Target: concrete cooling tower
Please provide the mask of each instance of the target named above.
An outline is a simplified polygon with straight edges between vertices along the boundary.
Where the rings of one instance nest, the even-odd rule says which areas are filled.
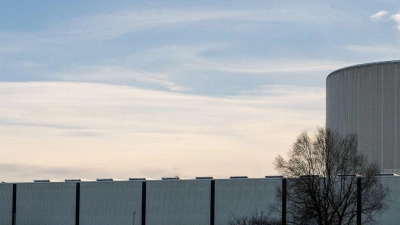
[[[327,77],[326,116],[326,127],[337,131],[341,134],[356,133],[358,136],[358,149],[362,152],[371,160],[377,161],[380,165],[383,173],[398,173],[400,168],[400,61],[387,61],[357,65],[343,68],[333,72]]]

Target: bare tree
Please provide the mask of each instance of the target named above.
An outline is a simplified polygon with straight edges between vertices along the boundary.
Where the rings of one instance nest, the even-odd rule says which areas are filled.
[[[229,220],[228,225],[281,225],[280,221],[279,221],[268,216],[263,215],[258,213],[259,212],[256,212],[252,214],[248,216],[249,215],[246,215],[238,217],[234,217]]]
[[[361,177],[362,203],[362,213],[363,225],[372,221],[375,214],[383,210],[386,206],[385,201],[389,193],[388,189],[384,188],[376,176],[379,172],[379,166],[375,163],[369,162],[365,156],[357,151],[357,135],[351,134],[343,137],[334,132],[319,127],[314,137],[311,137],[305,132],[299,135],[288,154],[287,160],[280,156],[276,158],[274,163],[277,171],[288,178],[287,189],[287,201],[288,223],[295,224],[311,224],[328,225],[355,224],[357,213],[357,178]],[[281,189],[278,188],[278,196],[281,195]]]

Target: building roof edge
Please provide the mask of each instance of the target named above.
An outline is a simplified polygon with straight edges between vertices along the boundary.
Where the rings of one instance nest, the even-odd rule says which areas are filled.
[[[357,64],[340,68],[336,70],[335,70],[328,75],[326,79],[327,80],[331,75],[344,70],[367,66],[378,64],[383,64],[396,63],[400,63],[400,60],[391,60],[387,61],[380,61],[365,63]]]

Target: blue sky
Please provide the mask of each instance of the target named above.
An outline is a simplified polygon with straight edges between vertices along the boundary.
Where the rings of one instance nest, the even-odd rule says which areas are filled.
[[[400,51],[400,2],[396,1],[359,1],[95,1],[39,1],[0,1],[0,143],[0,179],[8,181],[25,181],[35,179],[93,178],[108,176],[113,178],[179,176],[184,177],[246,175],[257,177],[275,173],[272,163],[274,157],[287,151],[298,134],[305,130],[312,131],[318,125],[323,126],[325,118],[325,78],[333,70],[354,64],[397,59]]]

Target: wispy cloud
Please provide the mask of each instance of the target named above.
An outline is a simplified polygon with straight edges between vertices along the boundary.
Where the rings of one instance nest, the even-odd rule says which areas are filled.
[[[349,45],[344,47],[344,49],[349,50],[360,55],[374,55],[380,59],[378,60],[392,60],[397,57],[398,53],[400,50],[400,46],[385,44],[383,45],[372,45],[368,46],[360,45]]]
[[[227,62],[227,61],[220,63],[215,63],[211,60],[207,63],[208,67],[213,69],[222,71],[238,73],[263,74],[274,73],[284,73],[289,72],[293,73],[300,72],[323,71],[329,71],[342,66],[346,64],[345,62],[314,59],[295,59],[297,60],[284,59],[256,58],[252,59],[246,58],[241,59],[236,59],[233,61]]]
[[[67,71],[66,73],[58,73],[53,76],[57,78],[66,81],[91,82],[95,82],[112,84],[140,86],[138,83],[155,85],[159,87],[155,89],[163,89],[171,91],[175,91],[179,92],[184,91],[188,91],[188,89],[170,80],[173,79],[167,73],[155,72],[137,71],[126,68],[115,66],[84,66],[86,67],[75,68],[71,71]]]
[[[380,20],[385,16],[389,13],[388,12],[383,10],[380,11],[376,13],[371,15],[370,17],[371,21],[376,21]]]
[[[178,26],[197,22],[245,18],[250,15],[252,15],[252,11],[238,10],[204,10],[182,9],[165,9],[161,10],[147,9],[124,9],[112,13],[94,14],[55,24],[40,30],[25,32],[0,32],[0,41],[7,44],[0,48],[0,52],[15,52],[37,47],[39,45],[59,44],[72,41],[83,40],[109,40],[126,34],[133,33],[156,28],[162,28]]]
[[[225,24],[222,29],[237,30],[241,27],[240,22],[244,27],[249,27],[248,22],[272,22],[322,24],[329,22],[325,14],[340,14],[344,12],[332,12],[333,9],[324,4],[318,2],[319,10],[315,11],[313,8],[295,4],[288,6],[289,5],[274,4],[273,7],[267,8],[241,7],[243,8],[194,8],[184,7],[155,9],[154,7],[150,8],[126,8],[107,13],[100,13],[79,17],[72,20],[54,24],[41,30],[32,32],[6,33],[0,34],[0,39],[6,35],[13,38],[20,43],[30,42],[51,43],[57,43],[67,41],[94,39],[96,40],[111,39],[128,34],[151,29],[163,29],[169,27],[174,28],[195,23],[210,22],[236,21],[237,23]],[[333,18],[341,18],[339,17],[330,17]]]
[[[297,58],[293,59],[287,58],[269,58],[261,56],[256,57],[230,56],[223,55],[219,57],[215,56],[207,57],[207,52],[217,52],[224,51],[232,46],[228,43],[217,45],[191,46],[171,46],[155,49],[149,49],[130,56],[129,59],[132,62],[139,62],[143,65],[153,65],[157,67],[154,63],[167,60],[171,65],[182,64],[171,68],[162,67],[163,71],[175,72],[179,71],[196,70],[214,70],[226,72],[250,74],[281,73],[293,72],[328,71],[333,70],[351,63],[342,61],[307,58]],[[176,70],[173,68],[179,68]]]
[[[134,86],[180,92],[195,90],[197,84],[192,77],[204,81],[201,87],[212,86],[206,81],[214,81],[216,77],[225,77],[216,82],[223,82],[227,75],[247,77],[246,76],[294,74],[306,73],[327,74],[331,71],[349,63],[338,60],[323,59],[307,55],[287,56],[275,47],[267,47],[271,52],[253,54],[249,48],[256,49],[260,46],[284,45],[278,36],[288,37],[293,35],[290,30],[283,29],[278,32],[290,32],[286,34],[269,33],[267,27],[281,27],[280,23],[303,26],[307,25],[327,25],[347,12],[335,10],[327,4],[316,1],[312,8],[300,3],[286,4],[277,3],[267,7],[257,7],[251,5],[244,7],[191,7],[161,8],[157,9],[148,7],[127,8],[109,13],[93,13],[88,16],[82,16],[72,20],[59,22],[35,31],[12,33],[0,33],[0,42],[10,46],[0,51],[23,51],[15,53],[9,62],[3,62],[8,74],[18,74],[18,76],[6,75],[3,80],[53,81],[57,80],[130,85]],[[178,35],[182,32],[196,36],[197,32],[201,36],[205,29],[213,33],[207,37],[196,41]],[[239,27],[255,26],[254,32],[242,32]],[[250,38],[241,40],[236,37],[246,34]],[[157,35],[163,37],[156,41],[152,40]],[[131,39],[127,34],[134,34]],[[125,49],[120,46],[131,46]],[[226,89],[233,90],[228,85]],[[272,37],[265,39],[261,36]],[[318,11],[313,8],[318,6]]]
[[[400,30],[400,12],[398,12],[398,13],[391,16],[391,19],[397,24],[396,27],[396,28]]]
[[[209,94],[204,90],[199,89],[207,85],[212,87],[213,83],[228,80],[230,76],[235,76],[239,79],[271,79],[269,77],[275,77],[282,76],[281,80],[286,78],[281,75],[292,75],[305,74],[309,77],[314,76],[320,77],[328,74],[335,69],[352,64],[351,62],[305,58],[287,59],[289,58],[269,58],[261,56],[226,56],[226,54],[218,55],[232,47],[230,43],[225,44],[213,45],[181,46],[177,45],[148,49],[136,52],[129,55],[104,61],[99,65],[76,66],[64,69],[64,71],[53,74],[54,79],[66,81],[85,82],[92,82],[108,84],[113,84],[133,86],[150,89],[171,91],[176,92],[187,92]],[[257,83],[253,82],[247,86],[242,86],[239,91],[246,91],[256,88]],[[227,90],[229,94],[239,94],[239,92],[232,87],[226,87],[235,91]],[[208,54],[215,51],[216,55]],[[295,84],[297,81],[293,81],[289,84]],[[216,77],[222,80],[213,80]],[[283,83],[288,84],[286,79]]]
[[[71,38],[94,39],[108,39],[113,38],[130,33],[157,28],[173,27],[201,22],[214,21],[232,21],[243,22],[249,26],[247,22],[277,22],[294,23],[323,24],[331,22],[332,18],[341,18],[339,17],[332,17],[328,20],[326,14],[343,14],[346,12],[340,11],[334,11],[334,9],[318,2],[319,10],[315,11],[312,7],[307,7],[295,4],[291,6],[276,4],[274,7],[262,9],[258,8],[228,9],[210,9],[178,8],[172,9],[166,8],[159,10],[146,8],[140,9],[125,9],[111,13],[99,14],[78,18],[63,25],[61,30],[56,27],[52,27],[52,36],[65,36]],[[232,28],[238,28],[239,24],[235,23]]]
[[[302,131],[324,123],[324,100],[325,92],[324,88],[306,89],[300,87],[266,86],[248,95],[225,97],[206,97],[101,84],[57,82],[53,83],[0,83],[0,120],[8,125],[0,125],[0,142],[3,143],[0,154],[8,157],[0,157],[0,163],[6,163],[27,165],[47,165],[49,169],[81,167],[95,169],[91,172],[83,171],[83,176],[111,176],[119,178],[137,176],[154,176],[179,175],[189,177],[203,175],[228,176],[234,174],[247,174],[251,176],[262,176],[266,174],[273,174],[272,160],[276,155],[289,148],[293,139]],[[47,171],[38,172],[34,175],[26,176],[22,179],[34,179],[40,177],[48,177],[52,179],[63,179],[67,176],[78,176],[79,172],[56,172],[51,174]],[[161,168],[169,174],[154,172],[154,168]],[[113,168],[101,174],[96,174],[105,168]],[[11,179],[11,175],[3,175],[2,180]],[[310,102],[319,105],[312,108]]]
[[[161,11],[153,10],[125,10],[113,13],[96,15],[87,17],[79,18],[67,24],[63,29],[64,31],[59,32],[58,35],[65,35],[70,37],[94,39],[113,38],[128,33],[160,27],[170,26],[194,22],[241,17],[252,14],[251,12],[241,11],[209,11],[185,9],[180,10],[174,9],[165,9]]]

